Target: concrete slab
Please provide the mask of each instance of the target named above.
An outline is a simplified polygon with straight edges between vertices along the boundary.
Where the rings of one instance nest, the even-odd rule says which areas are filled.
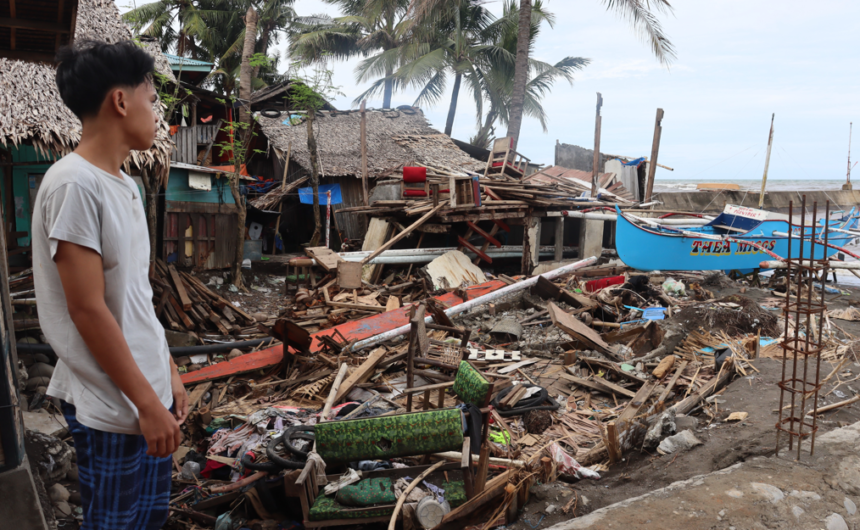
[[[60,437],[66,431],[68,426],[63,416],[58,414],[53,414],[45,412],[23,412],[24,424],[26,429],[39,432],[43,434]]]
[[[21,466],[12,470],[0,473],[0,520],[0,525],[5,529],[8,523],[17,530],[47,530],[48,526],[45,521],[28,460],[25,458]]]

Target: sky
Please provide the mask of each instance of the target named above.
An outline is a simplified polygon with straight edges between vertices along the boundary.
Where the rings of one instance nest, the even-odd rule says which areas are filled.
[[[737,179],[762,179],[771,114],[775,113],[775,133],[768,178],[785,180],[846,179],[849,122],[857,121],[860,130],[860,3],[855,0],[830,0],[812,3],[795,0],[721,0],[714,2],[674,0],[672,14],[658,16],[678,55],[668,68],[661,65],[628,21],[607,10],[602,0],[549,0],[544,3],[557,17],[555,28],[543,26],[533,57],[553,64],[566,56],[589,57],[591,64],[575,75],[574,85],[559,80],[543,103],[549,114],[548,133],[533,118],[524,119],[518,150],[534,162],[552,166],[556,141],[593,148],[596,92],[603,94],[601,152],[627,156],[650,156],[657,107],[665,111],[658,162],[675,170],[657,169],[657,178],[719,182]],[[334,100],[336,108],[351,108],[353,99],[368,87],[355,81],[354,69],[359,60],[333,63],[334,82],[345,95]],[[452,136],[467,141],[476,131],[475,106],[464,86],[461,93]],[[449,91],[436,107],[422,109],[433,127],[443,131],[453,82],[449,82]],[[300,15],[327,13],[337,17],[337,9],[319,0],[297,0],[294,7]],[[394,94],[392,106],[414,103],[415,91]],[[487,0],[486,7],[497,15],[502,13],[502,0]],[[368,107],[381,107],[381,99],[370,101]],[[122,11],[129,0],[116,0]],[[860,161],[860,141],[853,157]],[[287,45],[283,39],[278,48],[284,54]]]

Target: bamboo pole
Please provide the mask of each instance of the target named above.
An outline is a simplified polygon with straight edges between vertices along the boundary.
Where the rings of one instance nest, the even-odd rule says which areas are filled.
[[[594,153],[592,175],[591,197],[596,197],[598,193],[599,185],[598,179],[599,175],[600,148],[601,126],[602,122],[601,111],[603,101],[601,93],[597,92],[597,98],[595,128]]]

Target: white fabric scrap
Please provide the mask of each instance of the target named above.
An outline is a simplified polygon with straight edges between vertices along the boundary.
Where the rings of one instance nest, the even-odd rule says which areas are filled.
[[[548,447],[551,456],[558,466],[559,471],[562,473],[576,476],[578,478],[600,479],[600,475],[596,472],[588,468],[583,467],[571,456],[564,451],[558,443],[554,443]]]
[[[326,464],[320,455],[318,455],[315,451],[311,451],[308,455],[307,460],[314,465],[313,471],[316,476],[317,485],[324,485],[328,484],[325,472]]]
[[[362,475],[361,472],[350,468],[346,473],[339,478],[337,482],[329,483],[324,489],[324,495],[330,496],[335,494],[342,488],[348,485],[353,484],[361,480]]]
[[[413,503],[417,502],[426,496],[430,495],[430,493],[424,490],[419,487],[415,487],[407,496],[405,502],[409,503]],[[396,499],[399,499],[411,482],[411,479],[405,478],[401,478],[394,483],[393,487]]]

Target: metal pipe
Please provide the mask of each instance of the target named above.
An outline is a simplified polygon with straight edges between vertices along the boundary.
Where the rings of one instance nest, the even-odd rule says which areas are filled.
[[[525,289],[535,285],[540,277],[550,280],[584,267],[594,264],[597,260],[598,256],[593,256],[543,274],[513,284],[450,308],[445,311],[446,315],[450,317],[464,312],[502,297]],[[411,328],[410,323],[398,328],[355,343],[349,350],[353,352],[382,343],[407,333]],[[433,318],[429,316],[425,318],[425,323],[431,323]]]
[[[834,261],[820,262],[816,264],[811,262],[808,259],[799,264],[804,267],[809,267],[818,266],[824,263],[826,263],[828,268],[844,270],[860,270],[860,261],[856,262],[850,262]],[[775,261],[763,261],[759,264],[761,268],[774,269],[783,269],[788,268],[787,262]]]
[[[561,217],[580,218],[592,220],[617,221],[617,214],[584,213],[573,211],[561,211],[557,212],[547,212],[546,217]],[[705,218],[701,219],[659,219],[660,224],[665,225],[694,226],[700,226],[708,224],[713,218]]]
[[[370,264],[413,264],[430,262],[447,252],[458,249],[453,248],[409,249],[403,249],[386,251],[369,261]],[[501,248],[488,250],[487,254],[491,257],[499,259],[512,258],[518,258],[522,256],[522,246],[504,246]],[[372,252],[350,252],[338,254],[344,261],[353,262],[360,262]],[[554,256],[554,247],[544,245],[540,250],[540,256]],[[317,264],[313,258],[302,259],[303,266],[313,266]],[[572,253],[578,251],[578,247],[572,247],[566,246],[563,251]],[[467,250],[462,251],[468,256],[475,257],[476,255]]]

